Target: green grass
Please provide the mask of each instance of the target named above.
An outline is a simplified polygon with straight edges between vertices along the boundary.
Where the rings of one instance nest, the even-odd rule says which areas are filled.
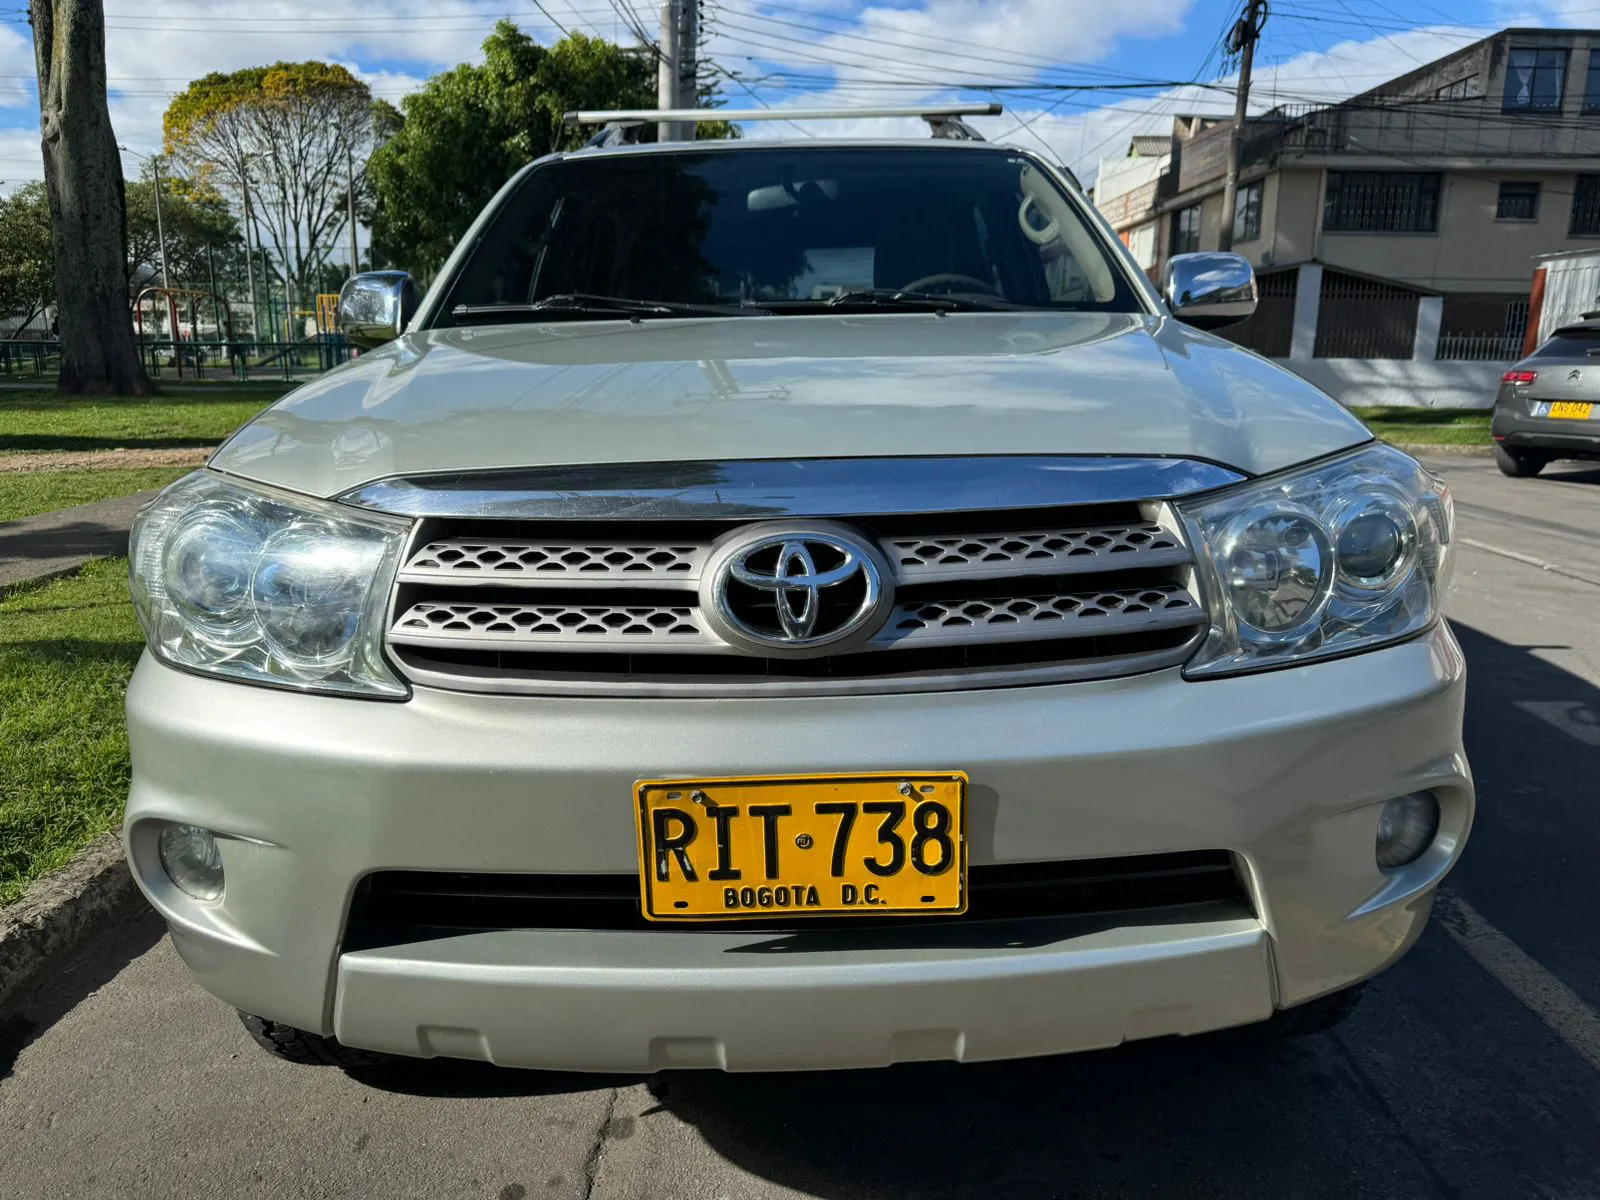
[[[121,496],[148,489],[160,488],[190,472],[194,468],[151,467],[101,469],[91,468],[19,473],[0,473],[0,523],[54,510]]]
[[[130,775],[122,696],[143,641],[128,596],[125,559],[92,561],[79,576],[12,593],[0,601],[0,906],[16,900],[30,881],[65,864],[88,841],[119,823]]]
[[[1373,407],[1356,407],[1351,410],[1366,423],[1376,436],[1390,442],[1414,445],[1492,445],[1490,426],[1492,412],[1488,410]]]
[[[126,448],[165,448],[219,442],[287,391],[289,385],[277,382],[257,384],[169,385],[169,395],[144,398],[63,398],[50,391],[0,391],[0,451],[57,451]]]

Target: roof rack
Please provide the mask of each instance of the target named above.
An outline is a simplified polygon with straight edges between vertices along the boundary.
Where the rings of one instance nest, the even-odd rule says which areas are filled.
[[[584,110],[564,113],[564,123],[570,126],[599,124],[605,127],[585,145],[597,147],[627,144],[636,141],[636,130],[644,125],[661,122],[778,121],[913,117],[926,121],[934,138],[983,141],[982,135],[961,118],[968,116],[999,116],[1005,111],[999,102],[931,105],[909,107],[814,109],[688,109]]]

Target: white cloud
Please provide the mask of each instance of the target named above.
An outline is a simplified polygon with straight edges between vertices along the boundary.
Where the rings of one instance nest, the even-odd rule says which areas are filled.
[[[112,119],[120,141],[144,155],[161,147],[161,116],[173,96],[198,76],[281,60],[320,59],[344,63],[382,97],[394,102],[418,88],[432,71],[481,57],[480,46],[496,21],[508,14],[502,0],[199,0],[162,0],[159,13],[143,13],[135,6],[114,7],[107,17],[107,68]],[[15,182],[41,175],[36,131],[37,107],[31,37],[26,26],[0,25],[0,120],[12,128],[0,127],[0,178]],[[554,26],[531,7],[513,17],[526,31],[547,42],[560,36]],[[573,5],[549,0],[546,5],[558,18]],[[129,162],[129,175],[137,174],[137,160]]]

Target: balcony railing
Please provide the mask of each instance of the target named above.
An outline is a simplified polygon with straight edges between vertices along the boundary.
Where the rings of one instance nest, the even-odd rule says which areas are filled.
[[[1325,106],[1302,104],[1284,105],[1248,122],[1240,158],[1244,165],[1270,163],[1285,154],[1322,155],[1358,155],[1395,158],[1438,157],[1562,158],[1600,156],[1600,121],[1561,120],[1558,115],[1503,112],[1495,99],[1479,97],[1460,101],[1383,101]]]
[[[1489,334],[1447,334],[1439,336],[1435,358],[1441,361],[1513,362],[1522,356],[1523,337],[1519,335]]]

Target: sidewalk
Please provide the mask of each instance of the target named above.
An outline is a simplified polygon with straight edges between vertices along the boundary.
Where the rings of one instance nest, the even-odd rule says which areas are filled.
[[[134,515],[156,492],[151,490],[109,500],[68,508],[0,524],[0,593],[19,583],[73,573],[91,559],[126,554],[128,534]]]

